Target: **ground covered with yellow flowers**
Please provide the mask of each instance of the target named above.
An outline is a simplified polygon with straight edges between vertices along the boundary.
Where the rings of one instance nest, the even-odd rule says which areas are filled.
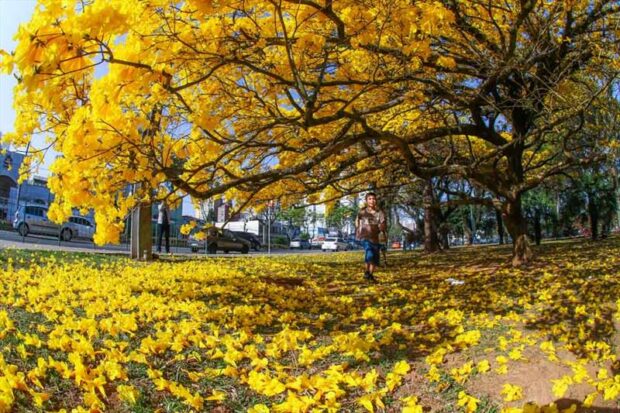
[[[378,271],[379,284],[368,284],[362,280],[361,252],[291,256],[174,260],[146,264],[115,257],[6,250],[0,256],[0,411],[90,411],[335,412],[339,411],[470,412],[617,412],[620,407],[620,365],[618,359],[620,319],[620,238],[594,243],[583,241],[558,242],[540,246],[535,264],[525,270],[508,267],[508,247],[471,247],[430,256],[417,252],[389,254],[389,266]]]

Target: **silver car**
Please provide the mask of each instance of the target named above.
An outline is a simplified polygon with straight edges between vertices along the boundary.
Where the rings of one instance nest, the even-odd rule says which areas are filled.
[[[95,231],[95,226],[88,218],[77,216],[70,217],[68,222],[59,225],[49,220],[47,215],[48,209],[46,206],[38,205],[28,205],[24,206],[20,206],[14,217],[13,227],[20,235],[24,237],[31,233],[34,234],[47,235],[59,237],[64,241],[69,241],[74,238],[79,238],[92,239]]]

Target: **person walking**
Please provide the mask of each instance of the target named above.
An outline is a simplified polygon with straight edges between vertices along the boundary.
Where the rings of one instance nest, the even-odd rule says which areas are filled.
[[[380,252],[381,246],[379,238],[380,233],[385,233],[386,229],[386,218],[384,212],[377,207],[377,197],[375,193],[369,192],[365,196],[366,206],[360,210],[356,218],[356,237],[363,245],[365,252],[365,268],[364,279],[375,282],[374,271],[380,264]]]
[[[157,252],[161,254],[162,246],[162,238],[165,237],[165,249],[166,253],[170,253],[170,222],[169,218],[170,212],[169,208],[165,201],[162,201],[159,206],[158,211],[157,231],[158,235],[157,244]]]

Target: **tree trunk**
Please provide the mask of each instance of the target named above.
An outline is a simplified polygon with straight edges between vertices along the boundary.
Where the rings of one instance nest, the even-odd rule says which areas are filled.
[[[440,244],[442,250],[446,250],[449,249],[449,230],[448,226],[446,222],[442,222],[439,226],[438,233]]]
[[[425,252],[430,253],[438,251],[440,248],[436,224],[437,220],[436,217],[437,212],[434,200],[434,192],[432,184],[432,181],[429,180],[424,190],[423,196],[424,210],[424,246]]]
[[[534,214],[534,231],[535,241],[536,245],[540,245],[542,237],[541,220],[541,215],[540,210],[536,207]]]
[[[465,245],[472,245],[473,243],[473,233],[470,224],[468,213],[463,213],[462,216],[463,231],[465,238]]]
[[[615,211],[617,223],[615,224],[620,227],[620,180],[618,175],[618,171],[616,166],[617,164],[617,158],[618,154],[617,153],[615,158],[614,165],[611,169],[613,188],[614,194],[616,198],[616,206]],[[612,223],[609,223],[610,228]]]
[[[534,256],[529,244],[527,233],[527,222],[523,217],[521,205],[521,197],[519,196],[514,200],[508,200],[503,206],[502,217],[507,229],[513,240],[513,252],[512,265],[516,267],[528,264]]]
[[[131,259],[140,260],[148,261],[152,260],[152,242],[151,211],[151,205],[140,205],[133,210],[131,214],[131,238],[130,243]]]
[[[598,240],[598,232],[599,212],[593,200],[593,194],[588,194],[588,212],[590,220],[591,238],[593,240]]]
[[[500,245],[504,244],[504,229],[501,211],[495,210],[496,214],[497,230],[499,239],[499,243]]]

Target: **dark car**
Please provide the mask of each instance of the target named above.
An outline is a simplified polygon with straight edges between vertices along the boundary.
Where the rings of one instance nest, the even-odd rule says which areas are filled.
[[[254,251],[258,251],[261,249],[262,245],[260,240],[255,234],[247,232],[237,231],[232,231],[233,234],[239,238],[243,239],[249,242],[252,249],[256,250]]]
[[[311,249],[312,247],[311,243],[306,239],[302,239],[296,238],[290,241],[290,249]]]
[[[223,251],[227,253],[231,251],[235,251],[247,254],[250,249],[250,242],[237,236],[231,231],[214,227],[206,229],[206,240],[199,240],[194,235],[190,235],[189,242],[192,252],[197,252],[204,249],[206,244],[206,249],[209,254],[214,254],[218,251]]]
[[[361,245],[360,241],[359,241],[354,238],[350,238],[346,240],[348,246],[348,250],[356,250],[361,249]]]

